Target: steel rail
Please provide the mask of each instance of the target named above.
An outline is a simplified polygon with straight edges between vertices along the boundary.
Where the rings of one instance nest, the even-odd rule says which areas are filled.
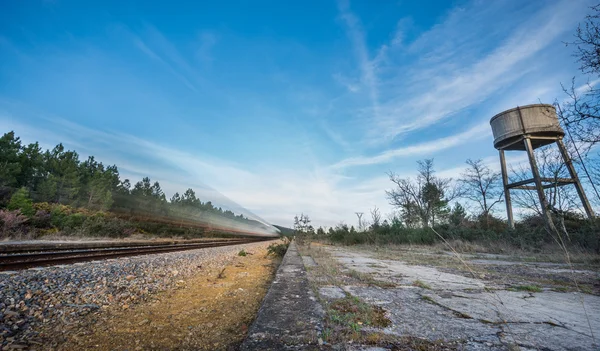
[[[63,250],[59,251],[39,251],[34,253],[0,254],[0,271],[24,269],[34,267],[80,262],[113,258],[179,251],[216,247],[234,245],[259,241],[254,239],[226,240],[218,240],[207,242],[187,244],[172,244],[157,246],[142,245],[135,247],[114,247],[83,249],[68,251]]]

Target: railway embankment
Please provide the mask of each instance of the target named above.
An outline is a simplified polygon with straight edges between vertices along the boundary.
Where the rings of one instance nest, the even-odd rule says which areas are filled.
[[[213,279],[211,273],[219,273],[237,259],[243,259],[238,255],[242,249],[249,253],[265,251],[270,242],[255,243],[150,255],[27,269],[15,272],[0,272],[0,341],[2,350],[21,349],[70,349],[60,345],[74,342],[71,338],[91,333],[89,327],[98,323],[97,316],[107,316],[112,311],[127,311],[156,302],[156,295],[188,288],[191,279]],[[253,299],[260,303],[262,296],[254,295]],[[214,285],[225,283],[215,279]],[[227,293],[228,288],[220,293]],[[163,301],[169,300],[163,296]]]

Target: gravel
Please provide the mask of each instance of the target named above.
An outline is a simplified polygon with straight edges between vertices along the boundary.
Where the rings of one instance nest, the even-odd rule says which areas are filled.
[[[127,309],[130,305],[146,300],[154,293],[176,287],[183,280],[206,269],[222,267],[242,250],[268,246],[270,242],[256,243],[169,253],[124,258],[31,269],[17,272],[0,272],[0,350],[27,349],[53,349],[65,338],[63,334],[77,327],[83,316],[96,311],[113,307]]]

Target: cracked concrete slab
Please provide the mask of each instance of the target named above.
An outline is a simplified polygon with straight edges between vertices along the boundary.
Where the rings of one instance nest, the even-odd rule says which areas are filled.
[[[327,287],[321,287],[319,290],[319,295],[327,299],[337,299],[344,298],[346,295],[343,289],[339,287],[335,286],[331,286]]]
[[[431,267],[409,265],[399,261],[378,259],[367,257],[362,253],[336,249],[331,252],[342,264],[347,267],[363,273],[374,273],[378,275],[383,279],[393,281],[400,284],[410,285],[418,280],[423,282],[435,289],[480,289],[486,287],[486,284],[480,280],[443,272]]]
[[[392,324],[380,331],[386,334],[401,337],[409,336],[430,340],[461,340],[465,350],[505,350],[516,345],[522,350],[599,350],[598,338],[600,334],[600,296],[580,293],[547,291],[537,292],[504,290],[508,285],[441,271],[438,267],[419,265],[410,265],[401,261],[377,258],[375,254],[345,248],[326,246],[324,248],[341,266],[342,271],[356,271],[372,275],[375,279],[393,282],[400,285],[394,288],[360,285],[328,286],[319,290],[320,298],[333,299],[340,295],[342,290],[375,305],[383,307]],[[530,269],[561,269],[556,265],[536,263],[537,267]],[[417,280],[423,283],[420,287],[412,285]],[[367,349],[354,345],[355,349]]]
[[[314,267],[317,265],[313,258],[310,256],[302,256],[303,264],[304,262],[305,267]]]

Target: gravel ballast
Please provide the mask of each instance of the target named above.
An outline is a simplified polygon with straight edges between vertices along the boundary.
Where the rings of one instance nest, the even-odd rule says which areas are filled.
[[[77,327],[85,315],[102,309],[115,308],[127,309],[131,305],[148,299],[152,294],[176,287],[186,279],[205,270],[223,267],[243,248],[247,250],[267,246],[273,242],[255,243],[142,256],[81,263],[71,265],[37,268],[15,272],[0,272],[0,341],[2,350],[23,349],[51,349],[58,345],[65,338],[64,334]]]

